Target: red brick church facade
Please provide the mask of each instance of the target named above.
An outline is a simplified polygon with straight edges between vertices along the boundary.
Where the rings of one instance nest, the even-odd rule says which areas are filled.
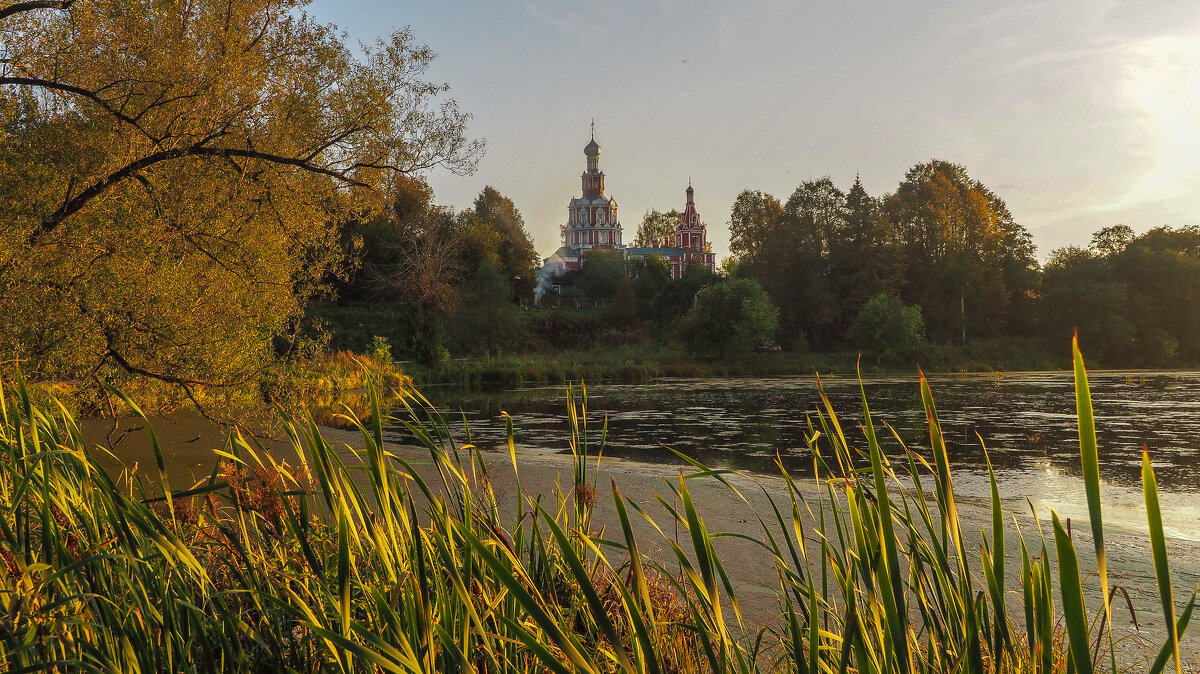
[[[689,184],[686,193],[686,205],[671,242],[654,241],[650,247],[626,247],[622,241],[623,230],[617,214],[617,201],[604,194],[605,176],[599,168],[600,147],[592,134],[591,141],[585,146],[586,168],[581,177],[583,195],[569,201],[567,222],[562,227],[562,246],[545,260],[541,274],[555,287],[569,285],[582,266],[583,259],[594,250],[612,250],[621,252],[626,258],[658,256],[666,262],[673,278],[679,278],[690,265],[703,265],[711,271],[715,268],[714,255],[707,239],[706,228],[695,207],[693,187]]]

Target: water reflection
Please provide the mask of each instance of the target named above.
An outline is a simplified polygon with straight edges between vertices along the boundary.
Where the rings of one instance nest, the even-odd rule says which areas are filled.
[[[606,454],[653,462],[677,462],[665,445],[713,465],[771,474],[777,453],[791,470],[803,471],[811,463],[806,448],[807,417],[817,410],[819,398],[814,377],[709,379],[705,380],[664,380],[648,384],[591,386],[588,390],[590,428],[598,434],[606,414],[608,426]],[[993,375],[941,375],[930,377],[953,463],[965,471],[982,472],[985,464],[976,433],[982,436],[1009,494],[1047,495],[1056,487],[1043,476],[1077,476],[1079,468],[1072,376],[1067,372]],[[1123,372],[1091,374],[1103,475],[1115,485],[1131,488],[1140,486],[1141,446],[1149,445],[1163,490],[1181,492],[1200,491],[1200,474],[1195,469],[1200,450],[1200,372]],[[565,388],[544,387],[473,396],[453,395],[455,419],[462,411],[470,425],[475,444],[500,450],[504,443],[504,425],[498,418],[502,409],[513,415],[520,447],[553,452],[566,450]],[[863,384],[876,421],[888,421],[908,446],[925,450],[928,440],[916,376],[867,379]],[[857,380],[834,377],[823,381],[851,444],[861,444],[861,404]],[[886,449],[896,450],[896,440],[881,430]]]

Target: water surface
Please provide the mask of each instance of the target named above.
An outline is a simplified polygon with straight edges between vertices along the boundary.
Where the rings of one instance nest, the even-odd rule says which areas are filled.
[[[595,445],[607,420],[605,454],[650,462],[680,463],[667,446],[713,466],[776,475],[775,457],[796,474],[809,473],[808,420],[818,425],[819,393],[815,377],[660,380],[636,385],[596,384],[587,388],[589,429]],[[1062,516],[1086,515],[1081,484],[1072,373],[1068,372],[991,375],[937,375],[929,377],[955,470],[956,488],[965,497],[987,497],[986,466],[979,436],[985,442],[1006,499],[1027,510],[1026,499],[1035,506],[1055,508]],[[1141,449],[1148,446],[1156,468],[1168,521],[1176,537],[1200,540],[1200,507],[1193,505],[1200,488],[1200,372],[1098,372],[1090,374],[1109,524],[1137,531],[1146,528],[1140,490]],[[442,407],[457,420],[465,416],[475,444],[488,449],[504,449],[506,432],[499,413],[506,410],[514,419],[518,446],[531,451],[567,452],[566,388],[554,386],[454,397],[453,407]],[[888,422],[907,446],[927,453],[928,433],[915,376],[870,378],[862,383],[886,451],[897,457],[901,445],[879,422]],[[822,381],[851,445],[862,446],[862,401],[857,379],[827,377]]]

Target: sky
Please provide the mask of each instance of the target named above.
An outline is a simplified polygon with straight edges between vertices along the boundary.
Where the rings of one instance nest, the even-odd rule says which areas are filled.
[[[629,244],[646,209],[682,209],[689,178],[718,259],[728,253],[729,208],[742,189],[764,190],[784,201],[801,182],[828,175],[845,190],[859,174],[867,191],[876,196],[893,191],[910,166],[934,158],[958,162],[1003,199],[1018,221],[1031,231],[1041,259],[1062,245],[1087,245],[1094,230],[1123,223],[1140,232],[1159,225],[1200,225],[1200,2],[1193,0],[878,1],[624,0],[579,3],[560,0],[315,0],[308,11],[317,20],[338,25],[351,41],[371,42],[404,25],[438,54],[427,77],[448,84],[461,109],[472,114],[470,134],[487,140],[487,152],[473,175],[462,177],[438,170],[428,176],[440,204],[466,208],[486,184],[513,198],[543,256],[557,248],[569,200],[578,193],[591,120],[603,150],[601,164]]]

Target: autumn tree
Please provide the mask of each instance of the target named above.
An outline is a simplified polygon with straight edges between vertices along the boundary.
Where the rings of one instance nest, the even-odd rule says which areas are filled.
[[[487,231],[490,244],[487,254],[492,257],[498,271],[505,276],[510,287],[511,300],[519,303],[532,301],[533,291],[537,284],[536,271],[540,259],[526,228],[523,218],[513,201],[492,187],[488,186],[483,189],[474,202],[473,214]]]
[[[192,390],[198,385],[228,387],[252,383],[272,358],[271,339],[293,329],[305,298],[320,286],[339,255],[336,222],[383,206],[380,190],[396,174],[417,174],[436,165],[460,173],[472,171],[483,146],[465,136],[466,117],[444,94],[447,87],[424,78],[434,54],[404,29],[360,51],[344,43],[341,33],[304,15],[305,0],[202,0],[182,4],[171,1],[76,0],[0,3],[0,35],[7,53],[0,70],[0,200],[7,215],[0,245],[0,349],[38,377],[94,377],[123,373],[154,378]]]
[[[372,235],[363,244],[365,263],[361,274],[366,280],[371,302],[388,304],[398,310],[407,328],[403,343],[397,344],[404,352],[426,365],[436,365],[448,358],[445,323],[450,315],[458,310],[462,284],[475,273],[464,257],[467,244],[465,216],[429,203],[425,208],[405,213],[402,219],[396,211],[375,220]]]
[[[1027,231],[1014,220],[1006,205],[983,184],[971,178],[964,167],[938,159],[911,167],[895,193],[886,198],[883,207],[904,256],[906,282],[900,293],[906,303],[920,305],[931,337],[944,341],[959,341],[964,333],[976,337],[1000,334],[1006,327],[1010,300],[1037,285],[1032,242]]]
[[[653,209],[649,209],[644,215],[642,220],[639,224],[633,244],[634,247],[654,247],[657,238],[657,245],[661,247],[671,247],[675,245],[675,230],[682,218],[682,213],[675,209],[664,212]]]

